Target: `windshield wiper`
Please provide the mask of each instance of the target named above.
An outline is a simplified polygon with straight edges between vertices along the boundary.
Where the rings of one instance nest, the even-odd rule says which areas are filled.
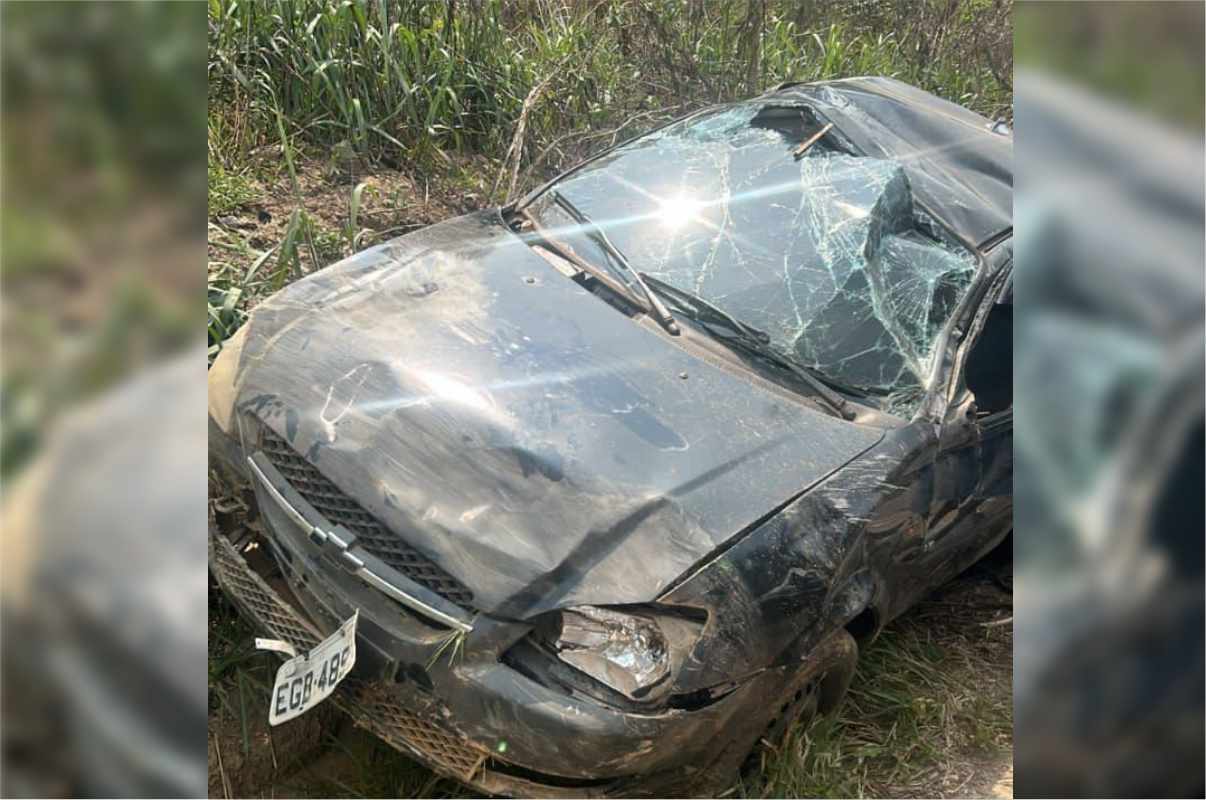
[[[710,318],[728,327],[735,332],[751,338],[764,345],[770,343],[771,339],[767,333],[738,319],[714,304],[705,299],[645,273],[641,273],[641,277],[658,292],[670,296],[680,308],[684,308],[695,320],[700,321],[701,317]]]
[[[561,193],[555,190],[550,193],[555,203],[580,225],[587,228],[586,234],[603,248],[612,259],[632,275],[654,315],[671,334],[678,335],[680,330],[673,317],[657,295],[652,292],[645,282],[642,276],[628,261],[621,251],[612,243],[607,235],[601,228],[588,218]]]
[[[855,416],[847,401],[823,382],[806,367],[780,352],[772,346],[769,334],[738,319],[714,304],[698,296],[642,272],[643,280],[659,292],[669,296],[685,315],[706,327],[717,325],[725,328],[734,335],[723,337],[723,341],[736,346],[752,354],[773,362],[788,371],[807,384],[842,418],[849,420]]]
[[[579,256],[566,244],[558,240],[548,231],[544,229],[534,217],[526,212],[521,212],[530,225],[532,231],[538,239],[538,245],[554,253],[568,262],[581,272],[592,276],[617,294],[628,296],[631,292],[630,287],[616,278],[612,270],[604,269],[595,265]]]

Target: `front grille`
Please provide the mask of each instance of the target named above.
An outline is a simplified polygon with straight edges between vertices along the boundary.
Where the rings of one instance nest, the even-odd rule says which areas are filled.
[[[404,576],[472,613],[479,613],[473,602],[473,594],[456,579],[413,547],[409,546],[383,526],[368,512],[331,482],[275,432],[264,425],[260,448],[265,456],[297,492],[326,519],[334,525],[341,525],[356,534],[359,545]]]
[[[434,767],[463,781],[471,781],[479,776],[490,755],[485,749],[446,730],[408,709],[380,690],[363,684],[350,675],[341,684],[332,700],[358,723],[397,749],[417,754]],[[209,557],[219,584],[233,597],[242,603],[262,629],[293,644],[300,651],[307,651],[318,643],[319,637],[293,608],[257,574],[224,536],[212,531],[209,538]]]
[[[289,642],[300,652],[312,649],[322,638],[314,628],[285,604],[263,578],[248,568],[245,561],[235,548],[224,536],[211,532],[209,539],[209,561],[219,583],[233,599],[242,604],[268,632],[276,638]]]
[[[412,750],[430,763],[443,767],[465,782],[473,781],[485,765],[490,756],[489,752],[441,728],[409,710],[385,693],[365,687],[356,687],[354,683],[349,688],[349,693],[359,688],[354,702],[349,702],[346,694],[335,700],[359,725],[369,730],[395,748],[403,751]]]

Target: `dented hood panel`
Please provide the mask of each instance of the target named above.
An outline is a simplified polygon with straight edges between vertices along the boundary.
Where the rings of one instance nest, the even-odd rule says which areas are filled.
[[[241,437],[248,452],[254,451],[255,424],[266,423],[379,520],[471,588],[481,609],[520,618],[566,605],[648,602],[718,547],[880,440],[881,431],[839,420],[696,357],[661,332],[630,319],[551,267],[507,229],[495,211],[444,222],[357,255],[298,282],[260,306],[251,319],[235,380]]]

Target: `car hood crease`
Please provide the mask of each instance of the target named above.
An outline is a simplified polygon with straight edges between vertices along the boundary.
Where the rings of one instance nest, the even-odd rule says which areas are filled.
[[[845,422],[776,393],[693,355],[657,331],[632,320],[550,266],[505,225],[496,211],[455,219],[380,245],[301,280],[258,307],[250,321],[235,381],[241,433],[247,453],[255,452],[256,425],[269,426],[381,523],[471,588],[481,609],[516,618],[575,604],[616,604],[653,600],[674,579],[764,516],[873,445],[883,435],[875,428]]]

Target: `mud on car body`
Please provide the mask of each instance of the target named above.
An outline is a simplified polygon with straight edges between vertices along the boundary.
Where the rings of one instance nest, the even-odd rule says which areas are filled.
[[[750,101],[705,109],[587,161],[516,203],[441,223],[381,245],[305,278],[260,305],[210,370],[211,452],[254,486],[265,534],[212,535],[210,560],[220,584],[266,629],[309,646],[359,610],[358,659],[352,681],[335,696],[362,723],[440,771],[492,793],[584,795],[719,791],[760,742],[782,736],[791,722],[834,707],[847,687],[861,643],[930,589],[975,562],[1011,531],[1011,139],[982,117],[893,80],[870,78],[783,87]]]

